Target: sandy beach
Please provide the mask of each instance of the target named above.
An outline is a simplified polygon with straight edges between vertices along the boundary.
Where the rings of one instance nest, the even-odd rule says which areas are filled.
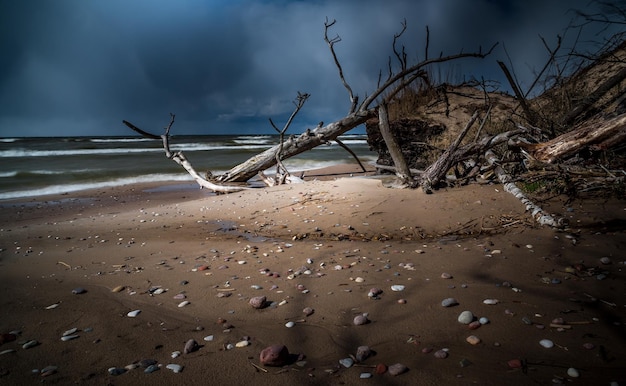
[[[211,195],[189,183],[165,186],[139,185],[0,203],[1,331],[0,385],[38,384],[133,385],[169,384],[276,385],[410,385],[546,385],[553,384],[606,385],[626,382],[625,236],[626,202],[615,199],[566,202],[562,197],[540,203],[547,211],[568,218],[571,227],[561,231],[535,225],[519,201],[496,185],[473,185],[425,194],[420,190],[391,189],[384,186],[389,177],[350,173],[356,168],[311,173],[306,183],[243,191],[227,195]],[[290,354],[284,365],[272,366],[260,362],[260,351],[274,344],[285,345]],[[472,325],[458,322],[462,311],[471,311]],[[263,307],[254,309],[249,300],[265,296]],[[356,358],[359,346],[369,346],[370,354]],[[191,339],[199,343],[192,352],[182,353]],[[183,366],[179,373],[165,367],[171,364]],[[359,315],[366,323],[354,324]]]

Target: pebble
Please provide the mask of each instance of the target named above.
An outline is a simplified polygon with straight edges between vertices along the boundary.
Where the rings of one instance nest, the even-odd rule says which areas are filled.
[[[499,300],[495,299],[487,299],[483,300],[483,303],[487,305],[495,305],[499,303]]]
[[[472,336],[468,336],[466,339],[467,342],[473,345],[476,345],[480,343],[481,341],[481,339],[474,335],[470,335]]]
[[[182,293],[180,293],[175,295],[174,294],[173,299],[178,300],[182,300],[186,298],[186,295]]]
[[[457,300],[454,298],[445,298],[441,303],[442,306],[445,307],[450,307],[455,306],[459,304]]]
[[[260,361],[261,365],[266,366],[281,366],[286,365],[289,361],[290,355],[287,347],[280,344],[276,344],[271,346],[267,347],[261,351],[260,356]]]
[[[473,321],[474,317],[473,313],[470,311],[462,311],[458,317],[458,322],[464,324],[469,324]]]
[[[193,339],[189,339],[186,343],[184,347],[183,352],[184,354],[188,354],[197,351],[199,348],[199,344]]]
[[[78,336],[80,335],[65,335],[60,339],[63,341],[67,341],[72,340],[80,337]]]
[[[383,374],[387,371],[387,367],[385,364],[379,363],[381,364],[377,364],[375,370],[376,374],[380,374],[379,375]]]
[[[445,273],[442,273],[440,277],[443,279],[451,279],[453,276],[451,274],[447,273],[443,272]]]
[[[63,334],[62,336],[66,336],[74,334],[79,329],[75,328],[71,328],[73,329],[66,330]]]
[[[408,371],[408,367],[403,364],[399,363],[391,365],[388,367],[388,371],[390,375],[395,376],[402,374]]]
[[[181,302],[178,305],[179,309],[180,308],[184,307],[190,304],[190,302],[186,300]]]
[[[522,368],[522,361],[519,359],[512,359],[507,362],[507,365],[511,368]]]
[[[489,324],[490,322],[490,320],[486,317],[482,317],[479,319],[479,323],[482,325]]]
[[[175,351],[171,353],[171,358],[173,358],[173,359],[178,357],[182,354],[181,353],[180,351]]]
[[[26,342],[22,345],[23,350],[24,349],[28,349],[36,346],[40,343],[36,340],[30,340]]]
[[[256,309],[260,309],[264,308],[267,304],[267,298],[264,296],[258,296],[256,297],[252,297],[249,302],[249,303],[252,307]]]
[[[43,377],[45,377],[56,373],[59,367],[50,365],[45,367],[40,371],[40,375]]]
[[[154,365],[151,365],[146,368],[145,367],[144,373],[148,374],[160,370],[160,367],[156,364],[152,364]]]
[[[83,294],[87,292],[86,289],[85,289],[81,287],[77,287],[72,290],[72,294]]]
[[[468,327],[470,330],[474,330],[480,328],[482,324],[478,321],[476,320],[469,323]]]
[[[567,373],[568,376],[572,378],[578,378],[580,375],[579,371],[577,369],[573,368],[568,368]]]
[[[179,373],[183,370],[183,366],[182,365],[174,364],[170,364],[166,365],[166,368],[174,372],[175,373]]]
[[[250,345],[250,341],[246,340],[242,340],[238,342],[234,345],[238,348],[242,348],[247,346]]]
[[[611,259],[608,257],[602,257],[600,260],[601,263],[605,265],[611,264]]]
[[[314,309],[310,307],[307,307],[302,310],[304,311],[302,311],[305,316],[309,316],[313,314],[314,313]]]
[[[371,356],[372,352],[369,346],[359,346],[357,349],[355,357],[357,361],[358,362],[362,362],[364,361]]]
[[[405,299],[398,299],[397,302],[399,304],[406,304],[407,302],[407,300]]]
[[[365,372],[366,373],[361,373],[359,377],[361,379],[368,379],[372,377],[373,375],[371,373]]]
[[[126,288],[124,287],[126,286],[120,285],[115,287],[110,291],[116,293],[123,291]]]
[[[592,343],[585,343],[581,346],[584,346],[582,347],[588,350],[591,350],[595,348],[595,345]]]
[[[346,368],[349,368],[353,366],[354,362],[351,358],[344,358],[339,360],[339,363]]]
[[[433,354],[435,358],[442,359],[444,359],[448,357],[448,352],[442,349],[440,350],[438,350]]]
[[[377,288],[373,287],[375,288],[371,288],[368,292],[368,297],[372,298],[377,299],[380,294],[382,294],[383,291],[381,289]]]
[[[127,313],[127,316],[132,318],[136,317],[140,312],[141,314],[141,310],[133,310],[135,311],[131,311]]]
[[[353,320],[354,325],[363,325],[368,323],[369,321],[367,314],[362,314],[355,316]]]
[[[295,325],[296,324],[292,321],[290,321],[286,323],[285,326],[285,327],[290,328],[294,327]]]
[[[555,345],[554,344],[551,340],[547,339],[541,339],[539,343],[542,347],[547,348],[551,348]]]
[[[123,374],[127,371],[125,368],[112,367],[108,369],[108,373],[113,376],[117,376]]]
[[[353,280],[357,283],[362,283],[366,280],[365,279],[361,277],[357,277]]]
[[[392,285],[391,288],[392,291],[399,292],[404,290],[405,288],[405,286],[403,285]]]

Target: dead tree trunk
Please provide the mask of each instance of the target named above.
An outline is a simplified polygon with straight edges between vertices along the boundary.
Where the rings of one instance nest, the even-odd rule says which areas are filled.
[[[395,166],[395,175],[399,178],[402,185],[413,186],[413,182],[410,170],[408,166],[405,158],[399,145],[395,139],[391,131],[389,123],[387,105],[384,103],[379,106],[379,128],[392,159]]]
[[[366,122],[367,120],[376,116],[376,112],[373,108],[372,110],[360,111],[349,115],[340,120],[323,127],[308,131],[296,137],[290,138],[282,144],[282,158],[284,159],[292,157],[334,140],[341,135],[358,126]],[[280,145],[276,145],[238,165],[221,175],[217,177],[217,181],[224,182],[243,182],[247,181],[261,171],[268,169],[276,164],[276,154],[280,149]]]
[[[626,139],[626,114],[622,114],[614,118],[604,121],[600,123],[594,122],[589,123],[546,142],[535,144],[519,144],[530,156],[539,161],[547,163],[552,163],[558,160],[569,157],[583,149],[594,145],[601,146],[606,143],[616,144],[622,142]]]

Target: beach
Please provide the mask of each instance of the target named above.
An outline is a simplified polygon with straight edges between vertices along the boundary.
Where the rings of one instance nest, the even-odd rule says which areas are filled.
[[[2,201],[0,226],[1,308],[0,384],[168,385],[175,384],[406,385],[517,385],[566,383],[604,385],[626,383],[625,235],[626,201],[615,199],[573,200],[557,197],[541,203],[546,211],[568,218],[570,226],[561,230],[536,225],[521,203],[495,183],[439,190],[430,196],[419,190],[386,188],[391,177],[359,172],[355,165],[305,173],[306,182],[220,195],[210,194],[187,182],[135,184]],[[284,345],[291,355],[277,367],[260,362],[260,352],[271,345]],[[462,311],[470,311],[472,324],[458,321]],[[252,307],[250,299],[266,297],[260,308]],[[189,353],[183,352],[190,339],[198,342]],[[370,347],[367,355],[356,355],[360,346]]]

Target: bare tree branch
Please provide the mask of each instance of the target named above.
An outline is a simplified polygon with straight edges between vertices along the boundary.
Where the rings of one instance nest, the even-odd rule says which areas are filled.
[[[332,39],[328,37],[328,33],[330,28],[336,23],[336,19],[329,23],[328,18],[326,18],[324,25],[325,26],[324,39],[329,47],[334,60],[336,66],[339,72],[340,79],[348,92],[351,103],[349,113],[354,113],[358,102],[358,98],[354,96],[353,92],[351,88],[347,82],[343,73],[343,70],[335,52],[334,47],[335,44],[341,41],[341,39],[338,35]]]

